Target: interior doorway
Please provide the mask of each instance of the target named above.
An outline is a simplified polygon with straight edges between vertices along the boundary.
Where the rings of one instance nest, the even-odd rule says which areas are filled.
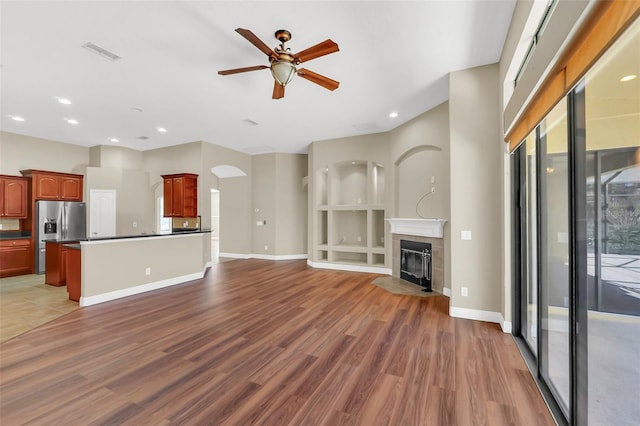
[[[220,243],[220,234],[219,230],[220,220],[220,191],[212,188],[211,191],[211,263],[219,263]]]

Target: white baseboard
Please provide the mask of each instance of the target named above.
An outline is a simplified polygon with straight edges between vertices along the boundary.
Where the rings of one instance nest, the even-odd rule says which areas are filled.
[[[451,297],[451,288],[444,287],[443,290],[443,295],[449,297]]]
[[[252,255],[248,254],[228,253],[224,252],[220,252],[219,255],[219,257],[231,258],[238,259],[250,259]]]
[[[505,321],[503,315],[499,312],[486,311],[455,307],[450,306],[449,310],[450,316],[458,318],[468,319],[489,322],[500,324],[501,328],[504,333],[511,333],[512,329],[512,323]]]
[[[256,254],[252,254],[251,256],[252,258],[270,260],[280,261],[281,260],[302,260],[307,259],[308,256],[306,254],[290,255],[268,255]]]
[[[80,296],[79,305],[84,307],[117,299],[141,293],[155,290],[175,285],[202,278],[203,278],[205,272],[201,272],[185,275],[168,279],[144,284],[137,286],[114,291],[92,296]]]
[[[391,268],[380,267],[366,266],[347,264],[343,264],[323,262],[314,262],[307,259],[307,264],[313,268],[324,269],[338,270],[356,272],[363,272],[389,275],[393,274]]]
[[[226,253],[220,252],[219,257],[233,258],[238,259],[248,259],[255,258],[253,259],[272,260],[278,261],[281,260],[302,260],[307,259],[308,255],[306,254],[282,255],[276,255],[254,254],[246,254],[230,253]]]

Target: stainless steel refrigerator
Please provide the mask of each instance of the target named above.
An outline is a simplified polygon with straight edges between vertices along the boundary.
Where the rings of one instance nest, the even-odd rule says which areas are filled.
[[[36,272],[40,274],[45,272],[46,240],[63,240],[76,241],[86,239],[86,206],[84,202],[42,201],[36,201],[37,228],[35,229],[38,248],[35,253]]]

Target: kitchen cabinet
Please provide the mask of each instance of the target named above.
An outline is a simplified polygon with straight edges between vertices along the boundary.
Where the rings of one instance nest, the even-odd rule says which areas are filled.
[[[31,243],[31,239],[8,239],[6,240],[0,240],[0,277],[7,277],[27,274],[31,273],[32,256]]]
[[[32,179],[32,194],[34,200],[49,200],[72,201],[82,201],[83,197],[83,175],[34,170],[29,169],[20,171],[23,175]]]
[[[65,244],[57,243],[52,243],[46,242],[46,256],[45,263],[46,261],[45,283],[54,286],[66,286],[66,269],[68,249]]]
[[[182,173],[180,174],[162,175],[163,181],[164,213],[165,217],[197,217],[197,174]]]
[[[28,217],[27,188],[28,180],[23,177],[0,175],[0,217],[6,218],[25,219]]]

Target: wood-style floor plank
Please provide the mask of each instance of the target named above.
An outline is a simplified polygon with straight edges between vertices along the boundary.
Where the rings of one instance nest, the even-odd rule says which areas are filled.
[[[0,425],[39,424],[83,425],[88,424],[140,424],[391,425],[554,424],[512,338],[494,324],[452,318],[448,314],[448,298],[439,296],[425,298],[392,294],[371,283],[379,275],[311,269],[302,261],[237,260],[214,265],[203,279],[78,310],[0,344]]]

